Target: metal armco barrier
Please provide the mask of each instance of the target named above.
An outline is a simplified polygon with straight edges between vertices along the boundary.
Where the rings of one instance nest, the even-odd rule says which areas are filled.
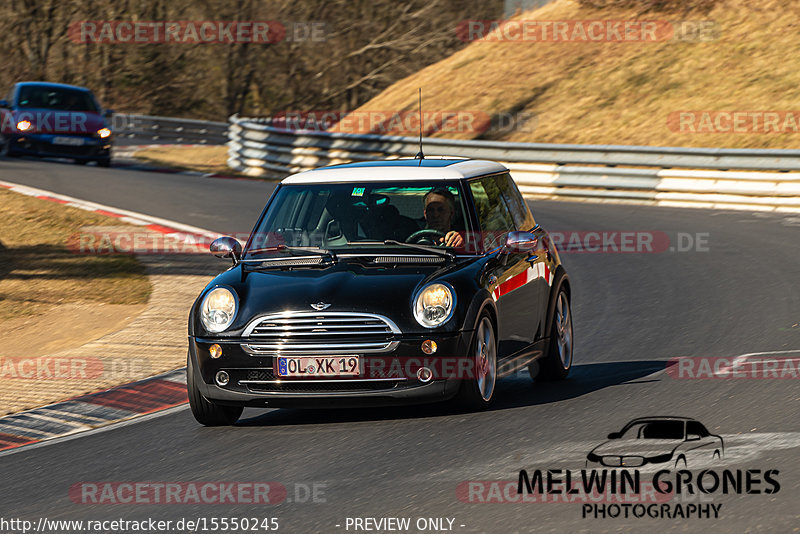
[[[189,119],[127,114],[114,114],[111,119],[112,129],[116,137],[124,137],[139,140],[144,144],[152,143],[181,144],[199,144],[222,145],[227,142],[228,124],[223,122],[213,122]]]
[[[565,198],[604,201],[625,201],[663,205],[755,210],[800,211],[800,171],[800,156],[800,150],[768,150],[549,144],[454,140],[437,138],[425,138],[424,146],[426,154],[457,156],[495,160],[507,165],[523,193],[540,198]],[[413,157],[419,150],[418,138],[286,130],[272,127],[259,120],[231,116],[228,130],[229,166],[235,170],[251,176],[279,176],[336,163],[383,159],[387,157]]]

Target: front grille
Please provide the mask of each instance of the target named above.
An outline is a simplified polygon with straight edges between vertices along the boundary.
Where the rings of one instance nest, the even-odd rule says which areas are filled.
[[[279,392],[296,393],[340,393],[366,391],[380,391],[411,387],[419,383],[399,376],[386,377],[385,373],[363,374],[359,377],[336,378],[336,377],[313,379],[281,378],[277,376],[272,369],[263,368],[259,369],[225,369],[233,378],[232,382],[238,386],[257,393]]]
[[[371,379],[404,379],[409,377],[404,374],[401,365],[398,360],[386,360],[382,358],[365,358],[361,359],[362,363],[361,374],[356,376],[342,378],[348,380]],[[294,377],[286,378],[279,377],[274,373],[273,369],[262,368],[260,369],[250,369],[245,372],[243,380],[250,381],[269,381],[276,380],[291,381],[300,379]],[[228,370],[233,376],[238,370]],[[314,378],[311,380],[319,380],[319,378]],[[417,371],[413,369],[414,373]]]
[[[38,151],[46,153],[73,156],[86,156],[91,155],[95,148],[93,145],[81,145],[77,146],[67,145],[60,145],[41,142],[38,146]]]
[[[401,333],[395,324],[386,317],[374,314],[343,312],[326,312],[289,312],[257,318],[246,327],[243,335],[248,341],[243,346],[244,350],[254,355],[297,354],[336,354],[382,352],[391,350],[399,343],[393,339]]]
[[[391,390],[396,388],[400,381],[356,381],[345,383],[341,382],[335,383],[315,383],[312,381],[307,381],[300,383],[292,383],[288,382],[274,383],[244,383],[251,392],[285,392],[308,393],[342,392],[355,391],[372,391]]]

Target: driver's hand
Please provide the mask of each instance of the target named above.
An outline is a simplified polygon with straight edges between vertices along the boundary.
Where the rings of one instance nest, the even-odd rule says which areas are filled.
[[[440,243],[442,243],[446,246],[451,247],[458,248],[462,246],[464,241],[462,236],[458,232],[454,231],[449,231],[444,237],[440,238]]]

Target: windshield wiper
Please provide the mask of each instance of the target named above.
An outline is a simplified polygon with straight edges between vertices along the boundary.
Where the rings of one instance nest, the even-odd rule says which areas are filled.
[[[453,262],[455,259],[455,255],[447,251],[431,246],[401,242],[396,240],[384,240],[381,244],[388,245],[400,246],[414,249],[428,252],[447,258]]]
[[[336,261],[336,257],[334,253],[326,249],[316,248],[318,249],[309,249],[302,247],[298,247],[283,245],[279,245],[275,246],[246,251],[248,255],[256,253],[280,251],[289,251],[294,257],[296,252],[309,253],[331,259],[331,261]],[[247,258],[241,261],[264,261],[264,259]]]

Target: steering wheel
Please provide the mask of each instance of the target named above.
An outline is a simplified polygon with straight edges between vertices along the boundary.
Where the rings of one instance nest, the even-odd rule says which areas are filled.
[[[443,232],[436,229],[423,229],[413,233],[405,240],[407,243],[411,243],[431,245],[439,244],[439,239],[447,235]]]

